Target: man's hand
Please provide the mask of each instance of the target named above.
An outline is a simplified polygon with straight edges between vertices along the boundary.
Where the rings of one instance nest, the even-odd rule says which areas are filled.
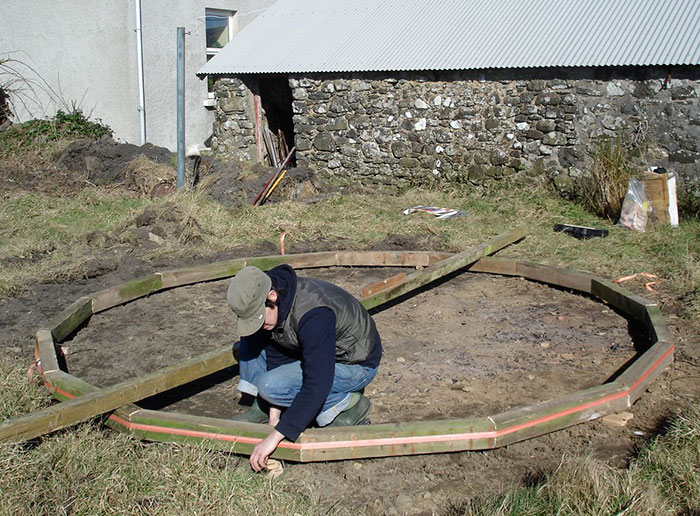
[[[249,459],[249,462],[253,470],[257,472],[260,471],[266,467],[268,458],[274,451],[284,437],[281,433],[274,429],[273,429],[266,438],[256,445]]]

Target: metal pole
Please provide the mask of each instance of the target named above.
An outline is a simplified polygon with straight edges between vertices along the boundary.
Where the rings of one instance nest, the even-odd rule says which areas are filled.
[[[184,57],[185,37],[185,27],[178,27],[177,30],[177,177],[178,191],[182,190],[185,185],[185,61]]]
[[[136,0],[135,7],[137,42],[137,61],[138,75],[139,97],[139,114],[141,134],[141,145],[145,144],[147,140],[146,131],[146,111],[145,104],[144,75],[143,51],[141,0]]]

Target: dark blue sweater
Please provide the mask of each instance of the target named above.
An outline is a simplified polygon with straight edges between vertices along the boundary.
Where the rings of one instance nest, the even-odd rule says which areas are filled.
[[[302,387],[290,407],[285,410],[275,428],[290,441],[295,441],[303,430],[308,427],[321,410],[333,384],[335,363],[336,333],[336,318],[332,310],[326,307],[319,307],[308,311],[298,323],[297,334],[301,352],[299,356],[291,356],[288,351],[279,349],[269,337],[270,333],[261,329],[249,338],[263,339],[267,356],[267,369],[271,370],[284,364],[300,360],[302,369]],[[290,311],[296,292],[296,274],[292,268],[287,265],[281,265],[269,271],[273,286],[280,291],[277,327],[281,327]],[[370,367],[377,367],[381,359],[382,349],[381,343],[377,335],[377,344],[366,360],[359,365]]]

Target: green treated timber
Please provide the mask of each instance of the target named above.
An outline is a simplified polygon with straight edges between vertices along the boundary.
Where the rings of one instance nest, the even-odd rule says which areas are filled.
[[[97,313],[108,309],[118,305],[126,303],[158,291],[162,289],[162,277],[158,274],[152,274],[148,276],[130,281],[118,286],[106,289],[88,296],[92,299],[93,313]]]
[[[51,332],[56,342],[61,342],[85,321],[91,317],[92,313],[92,300],[88,297],[81,297],[60,313],[49,321],[46,326]]]
[[[616,383],[623,385],[629,390],[629,394],[628,405],[631,406],[642,394],[648,387],[663,371],[667,367],[673,362],[674,354],[674,347],[672,343],[668,341],[657,341],[640,356],[636,358],[632,364],[617,378]]]
[[[302,445],[301,454],[301,462],[310,462],[436,453],[489,449],[494,447],[494,440],[491,435],[494,431],[494,425],[487,417],[469,419],[391,423],[363,426],[313,429],[305,431],[297,441]],[[401,438],[425,438],[414,442],[401,443]],[[483,434],[487,436],[468,437],[470,434]]]
[[[665,341],[670,342],[673,340],[670,332],[668,329],[660,309],[657,305],[647,305],[645,316],[643,317],[643,321],[652,341]]]
[[[495,448],[535,437],[598,418],[610,413],[615,413],[628,407],[627,398],[625,394],[626,387],[616,382],[589,388],[558,399],[491,416],[499,435],[496,439]]]
[[[642,320],[645,316],[647,306],[654,306],[655,303],[636,295],[612,282],[598,278],[592,280],[591,289],[591,294],[638,320]]]
[[[287,263],[298,269],[334,266],[427,266],[446,257],[450,253],[436,253],[420,251],[327,251],[321,252],[243,258],[214,263],[198,267],[194,267],[162,272],[157,273],[162,277],[162,288],[170,288],[200,282],[227,278],[233,276],[247,265],[254,265],[264,270],[268,270],[280,264]]]
[[[36,358],[40,360],[40,367],[43,372],[58,370],[60,370],[54,340],[51,331],[48,329],[41,329],[36,332],[35,351]]]
[[[48,387],[53,391],[54,397],[60,400],[70,400],[81,395],[99,390],[99,387],[94,386],[83,380],[70,374],[60,370],[44,372],[44,380]]]
[[[468,269],[471,272],[487,273],[503,275],[513,276],[518,274],[516,269],[517,261],[511,259],[488,257],[484,257],[469,266]]]
[[[235,259],[215,263],[197,267],[186,268],[157,273],[162,277],[162,284],[163,288],[171,288],[195,283],[220,279],[233,276],[246,265],[245,259]]]
[[[516,274],[527,279],[537,281],[548,284],[571,289],[582,292],[591,293],[591,287],[594,276],[589,274],[545,265],[526,262],[516,262]]]
[[[209,449],[230,451],[239,454],[250,455],[255,445],[270,434],[270,426],[263,424],[257,424],[206,417],[175,413],[170,413],[141,409],[129,415],[128,419],[123,427],[129,434],[146,440],[195,444],[200,444]],[[286,447],[287,441],[281,444],[270,457],[298,462],[300,461],[299,450],[294,447]]]
[[[125,381],[115,385],[84,394],[72,400],[55,405],[26,416],[8,421],[0,424],[0,440],[24,441],[81,422],[139,400],[168,390],[231,366],[236,363],[231,348],[226,347],[146,375],[142,377]]]
[[[483,257],[493,253],[525,237],[524,228],[519,228],[508,233],[497,237],[490,241],[450,257],[422,271],[417,271],[407,276],[405,282],[362,299],[363,306],[368,309],[378,306],[406,293],[410,292],[446,275],[463,268]]]

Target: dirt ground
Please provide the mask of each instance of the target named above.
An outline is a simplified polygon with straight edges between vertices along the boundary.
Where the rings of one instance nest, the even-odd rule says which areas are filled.
[[[484,274],[465,273],[374,314],[385,350],[379,373],[366,392],[372,403],[371,419],[374,423],[490,415],[551,398],[605,382],[646,344],[637,327],[615,311],[593,299],[525,280]],[[556,466],[565,454],[591,454],[617,465],[624,465],[640,443],[663,430],[665,419],[700,396],[698,327],[667,313],[667,322],[677,344],[676,360],[631,409],[635,417],[626,427],[608,427],[598,420],[496,450],[308,464],[286,464],[284,476],[305,493],[319,500],[323,508],[349,514],[441,514],[467,497],[501,492],[508,485],[521,484]],[[69,371],[95,385],[106,386],[236,342],[235,320],[225,304],[226,280],[176,288],[97,314],[63,345]],[[35,329],[78,297],[146,274],[186,265],[170,263],[146,263],[135,249],[112,258],[111,265],[94,269],[86,278],[67,283],[41,284],[22,296],[0,301],[0,350],[30,363]],[[237,403],[235,368],[219,376],[217,384],[179,400],[160,397],[143,402],[146,407],[226,418],[243,409]],[[397,273],[397,268],[331,268],[306,270],[299,274],[328,279],[358,295],[362,287]],[[276,251],[247,248],[225,257],[199,257],[189,262],[205,263],[237,256],[268,254]],[[416,242],[398,234],[390,247],[397,249],[421,248]],[[338,245],[317,243],[305,250],[338,249]],[[247,468],[245,456],[232,467]]]

